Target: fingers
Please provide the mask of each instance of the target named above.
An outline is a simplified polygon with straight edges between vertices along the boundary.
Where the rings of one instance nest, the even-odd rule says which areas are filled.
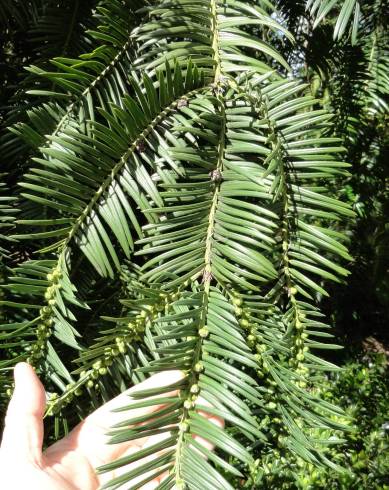
[[[128,418],[128,412],[114,412],[112,411],[132,404],[131,395],[139,391],[147,390],[155,388],[160,388],[174,384],[178,382],[184,378],[184,374],[180,371],[166,371],[154,375],[137,385],[124,392],[98,409],[85,420],[92,422],[100,426],[104,425],[108,429],[114,425]],[[131,410],[130,415],[131,418],[137,417],[141,415],[146,415],[159,409],[161,405],[153,405],[155,406],[146,407],[139,409]],[[173,395],[179,391],[175,390],[161,396],[168,396]]]
[[[100,483],[102,485],[114,478],[120,477],[133,470],[151,461],[166,452],[166,450],[162,450],[160,451],[129,464],[120,467],[110,472],[99,475]],[[170,437],[171,433],[164,433],[162,434],[158,434],[148,438],[143,439],[144,443],[138,446],[132,446],[127,448],[121,457],[127,457],[141,450],[146,449],[156,444],[161,443],[166,439]],[[155,478],[153,480],[142,485],[142,490],[150,490],[156,488],[161,480],[167,475],[167,472],[163,472],[162,474]],[[157,470],[155,469],[145,473],[143,473],[139,476],[132,479],[131,482],[131,486],[138,485],[139,483],[155,474]],[[118,487],[117,490],[125,490],[129,487],[129,483],[127,482]]]
[[[103,406],[90,415],[80,424],[64,439],[53,445],[47,452],[48,454],[62,448],[66,448],[66,450],[79,451],[87,458],[92,466],[96,467],[110,462],[118,457],[129,447],[128,443],[110,445],[108,443],[110,438],[106,435],[112,426],[127,419],[136,417],[157,411],[161,408],[161,405],[155,405],[138,409],[131,410],[130,415],[129,412],[111,412],[115,409],[130,405],[134,402],[129,395],[138,391],[171,385],[178,382],[185,376],[181,371],[166,371],[168,372],[159,373],[149,378],[145,381],[126,391]],[[164,396],[174,396],[178,391],[177,389],[163,395]],[[131,446],[136,446],[142,442],[136,440]]]
[[[1,447],[5,454],[14,455],[20,458],[24,458],[40,467],[42,459],[43,427],[43,416],[46,402],[45,397],[45,391],[43,386],[32,367],[26,363],[18,363],[14,369],[15,389],[7,410],[5,421],[5,425]]]
[[[223,419],[205,411],[199,410],[198,413],[220,428],[224,428],[225,423]],[[214,445],[207,440],[199,436],[194,436],[194,439],[203,445],[206,449],[210,450],[214,450]],[[205,399],[200,396],[197,402],[199,405],[207,407],[207,406],[211,407],[211,404]]]
[[[100,475],[100,483],[103,484],[115,478],[122,476],[138,467],[151,461],[167,452],[169,449],[163,449],[155,453],[142,459],[118,468],[112,472]],[[171,437],[171,432],[159,434],[143,439],[142,447],[129,447],[121,456],[129,456],[141,449],[145,449],[151,446],[158,444]],[[205,408],[196,412],[207,419],[212,423],[221,428],[224,428],[224,420],[221,418],[206,412],[206,407],[212,407],[209,402],[201,397],[197,400],[197,404]],[[142,485],[142,490],[152,490],[158,487],[159,484],[168,477],[168,471],[164,471],[159,475],[155,477],[152,481]],[[131,486],[139,485],[146,478],[155,474],[157,470],[154,469],[131,480]],[[208,450],[214,450],[214,445],[204,438],[194,435],[193,438]],[[118,487],[118,490],[125,490],[130,484],[127,482]],[[203,456],[203,454],[196,448],[193,449]],[[173,448],[174,443],[171,444]]]
[[[120,422],[158,412],[164,405],[156,405],[148,407],[138,408],[122,412],[111,412],[115,409],[129,406],[138,400],[131,399],[131,394],[141,391],[157,388],[168,387],[177,383],[184,378],[183,373],[178,371],[168,371],[152,376],[144,382],[126,391],[97,410],[76,427],[66,438],[53,445],[45,454],[48,457],[55,457],[56,453],[70,452],[85,457],[90,466],[90,471],[99,466],[109,463],[122,456],[128,456],[135,452],[161,442],[171,435],[170,432],[119,444],[109,445],[109,438],[106,434],[112,426]],[[164,453],[167,450],[163,449],[156,454],[151,455],[117,469],[115,471],[99,475],[99,483],[102,484],[111,479],[122,475]],[[196,401],[202,409],[197,412],[219,427],[224,427],[224,421],[219,417],[207,412],[206,407],[212,405],[201,397]],[[166,477],[168,473],[164,472],[143,486],[144,490],[151,490],[157,487]],[[197,441],[211,451],[214,447],[210,442],[194,435]],[[175,388],[160,396],[167,397],[177,395],[179,388]],[[147,475],[135,478],[131,483],[142,481]],[[124,485],[119,488],[128,488]],[[156,470],[148,474],[152,475]]]

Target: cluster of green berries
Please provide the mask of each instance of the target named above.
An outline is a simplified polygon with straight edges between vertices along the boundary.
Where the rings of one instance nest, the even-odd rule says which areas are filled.
[[[182,392],[180,396],[184,399],[183,405],[186,410],[190,410],[194,408],[200,392],[200,388],[198,384],[194,383],[187,392]],[[199,374],[204,371],[203,362],[199,361],[195,364],[193,369],[195,373]],[[188,422],[184,421],[179,424],[179,428],[181,432],[186,432],[189,430],[189,426]]]
[[[187,410],[194,408],[200,392],[200,388],[198,384],[196,383],[190,387],[189,392],[190,393],[183,393],[183,395],[182,395],[185,399],[184,404],[184,408]],[[194,367],[194,371],[199,374],[203,372],[204,368],[203,363],[200,361],[196,363]]]
[[[5,295],[5,294],[2,288],[0,288],[0,300],[4,299]],[[0,270],[0,284],[3,284],[4,282],[4,275]]]
[[[51,313],[47,316],[41,317],[41,321],[38,325],[36,330],[37,340],[32,347],[31,357],[38,359],[43,356],[46,348],[46,344],[47,340],[52,334],[53,319],[51,317]]]
[[[295,297],[297,295],[298,291],[296,287],[291,287],[288,292],[291,299],[291,302],[294,307],[294,338],[293,345],[291,349],[292,357],[289,362],[290,366],[295,368],[296,374],[305,379],[309,371],[304,364],[305,356],[309,349],[306,345],[306,341],[309,335],[305,331],[304,320],[306,317],[305,313],[301,311]],[[308,385],[304,379],[295,380],[295,384],[301,388],[304,388]]]
[[[74,395],[79,396],[83,394],[82,386],[98,391],[100,387],[97,381],[99,378],[106,375],[109,367],[113,364],[114,358],[126,353],[130,342],[134,340],[140,340],[145,330],[147,322],[157,318],[159,312],[163,311],[167,305],[179,298],[179,293],[167,294],[161,293],[161,301],[150,307],[141,311],[127,326],[128,333],[115,338],[115,344],[105,348],[103,359],[97,360],[89,370],[80,372],[78,381],[66,387],[66,391],[61,397],[56,404],[62,406],[69,403],[73,399]],[[56,402],[57,398],[51,401]]]
[[[200,391],[199,385],[195,383],[190,388],[188,392],[180,394],[184,399],[183,408],[188,411],[194,408],[198,399]],[[185,420],[180,422],[178,427],[181,432],[188,432],[190,427],[189,423]],[[198,362],[195,367],[194,370],[199,373],[203,370],[202,362]]]
[[[60,281],[62,274],[58,268],[54,268],[52,272],[47,275],[47,279],[51,285],[46,290],[44,297],[48,304],[39,310],[40,316],[40,321],[37,326],[36,330],[37,340],[28,350],[30,351],[30,355],[26,361],[32,364],[43,357],[45,352],[48,338],[52,335],[53,319],[53,308],[56,304],[56,299],[55,299],[57,292],[61,287]]]
[[[195,405],[198,398],[198,397],[200,390],[199,386],[197,384],[193,384],[190,389],[188,395],[187,393],[186,398],[184,402],[184,408],[187,410],[193,409]]]
[[[33,344],[25,349],[30,352],[30,354],[26,361],[34,365],[34,361],[37,361],[43,357],[44,357],[47,344],[47,340],[52,334],[53,318],[52,320],[51,308],[46,306],[40,309],[40,322],[37,326],[36,331],[37,340]]]
[[[296,373],[303,378],[305,378],[309,371],[304,365],[305,356],[309,349],[306,345],[306,339],[308,338],[308,334],[304,331],[304,327],[303,320],[305,319],[306,315],[298,309],[296,309],[295,316],[295,329],[294,344],[291,350],[293,355],[293,357],[289,363],[291,366],[295,367]],[[301,379],[295,382],[301,388],[305,388],[307,384],[304,380]]]
[[[255,328],[251,323],[249,314],[242,308],[243,302],[242,298],[233,291],[232,302],[234,306],[235,315],[238,319],[240,326],[248,333],[247,340],[248,345],[252,351],[256,351],[255,358],[258,363],[260,367],[257,372],[258,376],[262,378],[264,376],[264,372],[268,372],[268,366],[267,362],[263,358],[263,354],[267,349],[266,345],[259,342],[257,332]]]
[[[269,372],[269,366],[263,355],[267,349],[267,345],[258,341],[258,335],[255,327],[251,325],[250,318],[247,312],[242,308],[244,300],[235,293],[233,296],[232,300],[235,310],[235,314],[239,321],[240,326],[248,333],[247,340],[249,347],[257,353],[254,356],[258,364],[257,374],[259,378],[263,378],[265,373]],[[269,410],[276,411],[277,405],[274,401],[277,384],[274,380],[267,376],[266,381],[267,388],[263,395],[266,402],[266,406]],[[268,309],[267,313],[271,313],[272,311]]]
[[[128,333],[116,337],[114,346],[106,347],[104,351],[104,358],[102,361],[98,361],[102,365],[94,366],[95,376],[107,374],[105,368],[110,366],[112,363],[114,358],[126,353],[128,349],[129,343],[135,340],[141,340],[143,334],[145,330],[147,322],[150,320],[156,319],[160,310],[160,306],[159,303],[146,310],[142,310],[134,319],[127,324]]]
[[[56,304],[55,299],[56,291],[61,288],[60,278],[61,280],[62,276],[62,272],[61,271],[57,266],[51,273],[47,274],[47,279],[50,284],[51,282],[51,284],[46,291],[45,295],[45,299],[46,299],[49,305],[53,306]]]
[[[57,393],[52,393],[49,398],[49,404],[50,406],[49,413],[54,414],[58,413],[62,407],[67,405],[76,397],[82,396],[83,392],[83,386],[98,391],[100,387],[96,380],[107,373],[107,369],[108,365],[112,364],[112,361],[106,360],[102,361],[96,361],[90,370],[80,372],[78,381],[67,385],[66,390],[60,397]]]
[[[67,405],[73,400],[75,396],[80,397],[83,393],[82,387],[77,387],[76,383],[71,383],[66,386],[66,391],[61,395],[54,392],[49,394],[48,401],[48,414],[53,415],[59,413],[62,408]]]

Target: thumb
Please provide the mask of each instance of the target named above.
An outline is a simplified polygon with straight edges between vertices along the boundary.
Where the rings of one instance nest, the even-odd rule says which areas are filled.
[[[43,428],[43,416],[45,408],[45,391],[43,386],[32,367],[26,363],[18,363],[14,369],[15,390],[9,404],[5,420],[5,425],[1,448],[4,455],[8,455],[20,459],[25,459],[32,463],[40,466],[42,458]]]

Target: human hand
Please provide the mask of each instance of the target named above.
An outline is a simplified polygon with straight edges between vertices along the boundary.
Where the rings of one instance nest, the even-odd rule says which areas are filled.
[[[130,404],[131,400],[128,395],[135,391],[170,385],[180,380],[184,375],[179,371],[170,371],[156,374],[145,381],[123,393],[94,412],[78,425],[64,438],[42,452],[43,434],[43,418],[46,399],[44,387],[31,366],[25,363],[19,363],[14,369],[15,389],[7,411],[0,455],[0,471],[2,487],[7,490],[94,490],[111,479],[145,462],[144,460],[110,473],[96,475],[95,468],[154,444],[167,435],[157,435],[125,443],[110,445],[106,434],[112,426],[123,420],[123,412],[112,412],[112,410]],[[157,411],[161,406],[154,406],[145,408],[132,410],[131,418]],[[166,475],[162,475],[142,487],[143,490],[155,489]],[[221,427],[224,422],[219,418],[206,414],[209,420]],[[171,391],[170,395],[174,395],[178,391]],[[203,444],[209,445],[205,440]]]

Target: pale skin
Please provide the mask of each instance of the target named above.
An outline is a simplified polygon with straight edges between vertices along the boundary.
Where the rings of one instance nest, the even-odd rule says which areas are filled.
[[[26,488],[30,490],[96,490],[107,481],[145,462],[145,459],[122,468],[113,473],[97,474],[94,468],[110,462],[156,443],[167,435],[160,435],[120,444],[109,445],[107,433],[114,424],[127,419],[158,411],[161,406],[157,406],[131,410],[130,412],[111,412],[116,408],[131,404],[131,393],[135,390],[141,390],[170,385],[182,379],[183,375],[180,371],[170,371],[156,374],[137,386],[126,391],[97,410],[74,428],[66,437],[52,445],[46,451],[42,452],[43,436],[43,418],[46,401],[45,389],[31,366],[25,363],[20,363],[14,368],[15,389],[8,407],[0,453],[0,471],[2,488],[9,490],[18,490]],[[142,486],[143,490],[154,490],[166,475],[162,475]],[[208,414],[204,414],[211,421],[222,428],[223,420]],[[204,440],[200,442],[210,448],[210,444]],[[170,395],[175,395],[178,391],[172,391]]]

